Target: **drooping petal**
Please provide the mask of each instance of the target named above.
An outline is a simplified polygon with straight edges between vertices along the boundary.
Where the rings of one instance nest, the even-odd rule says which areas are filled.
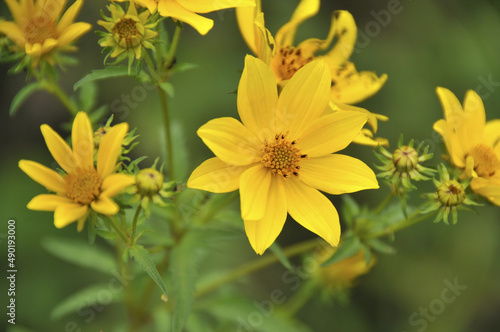
[[[366,114],[353,111],[337,111],[332,114],[322,116],[311,122],[309,126],[305,129],[299,142],[300,146],[302,152],[310,157],[324,156],[343,149],[348,146],[359,133],[367,120]]]
[[[240,175],[253,165],[243,166],[236,166],[225,163],[218,156],[205,161],[193,171],[187,182],[187,186],[190,188],[204,190],[216,193],[224,193],[233,191],[238,189],[240,184]]]
[[[97,172],[101,179],[105,178],[112,173],[116,165],[117,159],[120,153],[123,140],[128,130],[128,123],[120,123],[120,124],[113,126],[102,138],[98,153],[97,164]]]
[[[119,206],[111,199],[107,196],[101,193],[97,199],[92,202],[91,203],[91,208],[95,211],[102,214],[109,216],[116,214],[119,210]]]
[[[56,209],[54,213],[54,224],[56,228],[62,228],[86,216],[88,212],[88,205],[82,205],[75,203],[70,203],[68,204],[60,204]]]
[[[127,174],[116,173],[118,174],[112,174],[106,177],[103,181],[101,187],[102,194],[106,196],[111,197],[115,196],[121,192],[125,188],[135,183],[135,177]]]
[[[264,14],[260,13],[255,19],[254,23],[257,29],[256,32],[256,41],[255,41],[257,49],[257,54],[259,58],[263,60],[268,66],[270,65],[274,55],[274,48],[275,42],[273,37],[269,30],[265,26],[264,18]]]
[[[229,164],[242,166],[250,164],[259,160],[260,148],[251,132],[237,120],[233,118],[226,117],[211,120],[197,130],[198,135],[203,141],[214,153],[218,157],[223,161]]]
[[[55,211],[57,207],[58,207],[62,204],[71,204],[74,202],[68,198],[64,196],[57,195],[51,194],[41,194],[36,196],[27,204],[27,208],[31,210],[44,211]]]
[[[336,195],[355,192],[367,189],[375,189],[379,188],[378,182],[374,173],[367,165],[358,159],[349,156],[338,154],[334,154],[317,158],[311,158],[302,161],[299,178],[303,182],[312,187],[328,193]]]
[[[256,7],[236,7],[236,16],[238,25],[243,38],[246,43],[250,49],[254,54],[258,55],[258,48],[256,42],[257,35],[256,26],[254,25],[254,21],[258,14],[261,13],[261,0],[256,0]]]
[[[289,129],[289,138],[292,140],[298,139],[309,124],[321,115],[324,111],[329,101],[331,75],[329,70],[324,61],[318,60],[309,63],[297,71],[294,75],[288,82],[279,96],[277,120],[282,123],[276,126]]]
[[[269,193],[272,175],[267,168],[260,164],[259,164],[250,168],[243,173],[240,178],[240,187],[241,209],[242,218],[245,220],[258,220],[264,217],[268,202],[267,199]]]
[[[276,44],[279,47],[290,45],[293,45],[297,28],[300,24],[309,18],[317,14],[319,10],[320,4],[320,0],[301,0],[301,1],[295,10],[289,22],[279,29],[275,36]]]
[[[248,238],[252,247],[256,253],[262,255],[267,248],[272,244],[280,233],[286,220],[287,214],[287,208],[285,195],[281,177],[273,176],[271,179],[267,201],[267,206],[263,218],[259,220],[244,220],[245,230]]]
[[[357,29],[355,21],[352,15],[348,11],[340,10],[333,13],[332,24],[334,27],[334,35],[338,37],[333,48],[324,56],[325,60],[330,67],[331,68],[339,68],[342,64],[348,60],[352,53],[356,43],[357,33]]]
[[[169,17],[179,20],[186,23],[190,25],[198,31],[201,35],[205,35],[212,28],[214,24],[213,20],[204,17],[196,14],[190,11],[185,8],[175,0],[163,0],[158,3],[158,11],[162,16]]]
[[[58,44],[56,44],[60,47],[65,46],[77,39],[81,37],[84,34],[91,30],[92,26],[88,23],[82,22],[77,22],[72,24],[61,33],[58,39]]]
[[[199,0],[177,0],[178,3],[188,10],[199,13],[207,13],[223,9],[239,7],[246,7],[255,8],[255,1],[251,0],[219,0],[215,1]]]
[[[73,23],[76,17],[80,11],[82,6],[83,6],[83,0],[77,0],[69,7],[61,18],[57,26],[57,30],[58,34],[60,34]],[[54,1],[55,3],[60,2],[58,1]]]
[[[66,187],[66,183],[63,177],[56,172],[51,169],[40,164],[36,162],[27,160],[19,160],[19,167],[31,178],[46,188],[50,191],[60,194],[65,194],[67,190]]]
[[[88,117],[85,112],[79,112],[76,116],[73,123],[72,132],[72,136],[73,154],[79,166],[85,168],[94,168],[94,150],[93,133],[92,126]]]
[[[294,219],[304,227],[320,236],[332,246],[337,246],[340,239],[340,226],[338,213],[332,203],[322,194],[317,190],[301,182],[296,178],[291,178],[283,182],[285,191],[288,212]]]
[[[251,56],[247,55],[245,59],[245,66],[238,86],[237,105],[239,115],[244,125],[256,136],[262,140],[275,135],[276,127],[275,121],[276,109],[278,102],[278,93],[274,74],[270,68],[261,60]]]

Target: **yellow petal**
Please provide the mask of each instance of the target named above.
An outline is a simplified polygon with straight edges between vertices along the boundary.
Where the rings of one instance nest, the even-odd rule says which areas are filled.
[[[244,125],[258,137],[262,140],[276,135],[276,126],[275,121],[276,109],[278,101],[278,95],[274,73],[267,65],[259,59],[247,55],[245,59],[245,66],[238,86],[237,105],[239,115]]]
[[[203,141],[213,152],[213,153],[223,161],[229,164],[242,166],[247,165],[260,160],[259,157],[261,153],[259,151],[260,147],[255,140],[253,134],[237,120],[233,118],[226,117],[212,120],[200,127],[197,133]]]
[[[246,43],[251,50],[254,54],[258,54],[257,51],[258,48],[256,43],[257,33],[256,26],[254,25],[254,21],[258,14],[261,13],[261,0],[256,0],[256,7],[236,7],[236,16],[238,25],[243,38]]]
[[[135,183],[135,177],[130,175],[124,174],[116,174],[112,174],[108,176],[103,180],[101,188],[102,194],[108,197],[112,197],[118,194],[124,189],[129,186]]]
[[[289,22],[279,29],[275,36],[276,44],[279,47],[281,47],[294,44],[294,40],[297,28],[302,22],[315,15],[316,15],[319,10],[320,4],[320,0],[301,0],[301,1],[295,10]]]
[[[267,199],[269,193],[272,175],[267,168],[260,164],[250,168],[243,173],[240,178],[240,188],[241,210],[242,218],[245,220],[258,220],[263,218],[268,204]]]
[[[436,87],[436,92],[439,98],[444,112],[445,118],[450,120],[454,119],[456,115],[458,115],[463,112],[462,107],[459,101],[453,93],[448,89],[440,87]],[[455,125],[455,123],[451,122],[452,125]]]
[[[47,146],[50,152],[56,161],[66,173],[71,173],[79,165],[75,159],[72,151],[66,142],[62,139],[60,135],[55,132],[50,126],[45,124],[41,126],[41,131],[44,138]]]
[[[254,23],[257,29],[256,32],[256,41],[255,41],[257,49],[257,53],[258,57],[264,61],[269,67],[274,55],[274,50],[275,42],[273,37],[269,30],[265,26],[264,18],[264,14],[260,13],[255,19]]]
[[[68,198],[64,196],[49,194],[41,194],[36,196],[27,204],[27,208],[31,210],[44,211],[55,211],[57,207],[58,207],[62,204],[72,204],[73,202]]]
[[[286,220],[287,214],[287,210],[284,190],[282,182],[284,181],[281,177],[273,176],[271,179],[267,201],[267,206],[263,218],[259,220],[245,220],[244,223],[247,236],[252,247],[258,255],[262,255],[267,248],[272,245],[272,244],[280,233]]]
[[[298,139],[309,124],[321,115],[324,111],[329,101],[329,97],[331,77],[330,72],[324,61],[318,60],[309,63],[296,72],[286,85],[279,96],[278,105],[278,119],[281,123],[282,128],[289,128],[289,138],[292,140]],[[280,127],[280,123],[276,126]]]
[[[489,179],[478,178],[474,178],[471,182],[471,189],[477,193],[485,197],[489,200],[495,205],[500,206],[500,182],[498,182],[500,179],[496,179],[497,181],[493,181]]]
[[[61,18],[57,26],[57,30],[58,34],[60,34],[73,23],[76,17],[80,11],[83,4],[83,0],[77,0],[69,7]],[[54,1],[57,2],[61,2],[59,1]]]
[[[368,129],[362,129],[358,134],[353,140],[352,142],[357,144],[375,147],[382,146],[389,146],[389,142],[388,139],[378,137],[374,138],[373,137],[373,133]]]
[[[21,30],[15,23],[11,22],[0,22],[0,33],[4,34],[10,39],[20,46],[24,48],[26,41],[24,34]]]
[[[36,162],[27,160],[19,160],[19,167],[31,178],[49,190],[59,194],[65,194],[67,190],[66,189],[66,183],[63,177],[56,172],[51,169],[40,164]]]
[[[35,59],[40,57],[42,53],[42,49],[41,44],[37,43],[33,44],[27,43],[26,42],[25,49],[26,54],[30,56]]]
[[[488,145],[493,147],[496,153],[500,156],[500,119],[495,119],[497,120],[493,120],[486,122],[483,139],[484,144]]]
[[[374,72],[368,71],[357,72],[353,63],[349,62],[339,70],[332,68],[332,76],[331,99],[335,102],[350,104],[354,104],[362,101],[373,95],[381,89],[387,79],[387,75],[383,74],[379,78]],[[341,76],[335,76],[336,73],[341,73]]]
[[[464,135],[464,147],[467,151],[475,145],[482,141],[486,122],[484,105],[481,99],[478,95],[474,90],[468,90],[465,97],[464,102],[464,120],[467,124],[467,129],[460,133]],[[467,145],[470,141],[471,145]]]
[[[59,0],[38,0],[35,5],[37,12],[41,12],[45,14],[50,20],[55,21],[61,14],[63,9],[66,2],[66,0],[63,1]]]
[[[103,137],[99,148],[97,162],[97,172],[101,179],[105,178],[113,172],[117,162],[118,157],[120,154],[123,140],[127,133],[128,129],[128,123],[120,123],[120,124],[113,126]]]
[[[92,202],[91,203],[91,208],[95,211],[102,214],[109,216],[115,215],[119,210],[119,206],[111,199],[107,196],[106,196],[101,193],[97,199]]]
[[[75,203],[69,203],[67,204],[60,204],[56,209],[54,213],[54,225],[58,228],[62,228],[86,216],[88,212],[88,205],[82,205]]]
[[[324,156],[343,149],[348,146],[359,133],[361,129],[367,120],[366,114],[353,111],[336,111],[335,113],[322,116],[311,122],[309,126],[304,131],[299,141],[299,145],[302,152],[310,157]]]
[[[283,182],[285,191],[288,212],[294,219],[304,227],[320,236],[332,246],[337,246],[340,239],[340,226],[338,213],[332,203],[322,194],[317,190],[309,186],[304,184],[297,178],[290,178]]]
[[[199,13],[206,13],[228,8],[241,7],[255,7],[255,1],[251,0],[219,0],[215,1],[199,0],[177,0],[178,3],[188,10]]]
[[[171,17],[186,23],[190,25],[198,31],[201,35],[205,35],[212,28],[214,24],[213,20],[204,17],[196,14],[188,10],[181,5],[175,0],[166,0],[158,2],[158,12],[163,16],[167,17]]]
[[[377,189],[379,186],[374,173],[366,164],[359,160],[345,155],[338,154],[334,154],[322,157],[303,160],[300,165],[301,167],[299,176],[300,180],[312,187],[331,194],[337,195],[345,193],[349,193],[367,189]]]
[[[24,12],[23,11],[24,8],[22,9],[19,2],[16,0],[5,0],[6,3],[17,25],[18,26],[22,26],[24,23],[24,15],[29,14]]]
[[[58,45],[59,47],[64,46],[74,41],[79,38],[84,34],[88,32],[92,27],[90,24],[82,22],[78,22],[72,24],[63,31],[60,35],[58,39]]]
[[[72,136],[73,154],[79,166],[85,168],[94,168],[94,150],[93,133],[92,126],[88,117],[85,112],[79,112],[76,116],[73,123],[72,132]]]
[[[451,126],[446,120],[442,119],[434,123],[433,128],[437,132],[443,137],[447,150],[453,164],[458,167],[461,168],[465,167],[465,163],[466,153],[464,152],[460,141],[456,134],[451,127]]]
[[[224,193],[233,191],[239,188],[240,178],[241,174],[251,166],[236,166],[228,164],[216,157],[214,157],[205,161],[193,171],[187,182],[187,186],[190,188],[204,190],[216,193]]]
[[[339,38],[335,41],[335,45],[328,53],[325,57],[325,60],[332,69],[336,69],[346,61],[351,56],[356,42],[357,34],[357,29],[355,21],[352,15],[348,11],[342,10],[334,12],[332,20],[334,35]]]

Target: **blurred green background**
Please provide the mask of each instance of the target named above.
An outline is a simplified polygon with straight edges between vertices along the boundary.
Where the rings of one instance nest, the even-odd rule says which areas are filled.
[[[296,41],[311,37],[325,38],[328,31],[331,11],[344,8],[354,15],[360,32],[359,51],[350,58],[359,69],[388,74],[389,78],[381,92],[359,105],[373,112],[387,115],[391,121],[380,124],[379,135],[388,138],[394,148],[400,134],[430,144],[435,156],[431,163],[437,164],[442,151],[439,139],[432,130],[432,124],[443,115],[435,90],[438,85],[448,88],[461,100],[468,89],[475,89],[483,97],[487,119],[500,118],[500,2],[492,0],[466,1],[425,0],[377,1],[373,0],[345,1],[323,1],[319,14],[301,25]],[[298,318],[315,331],[496,331],[500,323],[500,266],[497,261],[500,251],[500,208],[485,205],[477,215],[462,211],[456,226],[426,221],[398,233],[393,244],[397,251],[396,255],[380,257],[372,272],[361,278],[351,292],[350,304],[325,301],[318,296],[313,297],[298,314]],[[24,75],[9,76],[5,73],[12,64],[1,64],[0,119],[1,131],[0,198],[1,224],[0,228],[2,309],[6,307],[6,220],[16,219],[17,309],[16,326],[9,326],[9,331],[67,331],[68,322],[75,322],[82,331],[119,331],[115,326],[126,315],[122,307],[115,305],[104,306],[93,319],[76,313],[57,321],[50,320],[50,311],[67,296],[95,282],[107,282],[110,278],[60,261],[41,248],[42,241],[49,236],[86,241],[86,232],[78,234],[73,226],[58,230],[53,226],[53,214],[26,210],[26,202],[44,190],[17,168],[19,159],[31,159],[49,166],[53,162],[38,127],[46,122],[62,134],[61,122],[71,120],[56,98],[44,92],[36,93],[24,104],[15,117],[9,117],[8,110],[12,98],[25,83]],[[247,48],[239,34],[233,9],[207,15],[215,21],[215,27],[204,37],[189,26],[183,31],[177,61],[199,64],[198,68],[172,77],[176,97],[170,100],[171,114],[177,130],[182,131],[190,164],[184,171],[185,176],[212,154],[196,135],[197,128],[212,118],[224,116],[237,117],[235,90],[237,86]],[[141,84],[131,79],[99,81],[99,104],[115,105],[115,118],[129,123],[142,136],[134,154],[151,156],[142,166],[147,168],[157,155],[164,157],[162,121],[156,93],[152,91],[132,106],[122,101],[122,94],[130,94]],[[97,34],[89,33],[78,42],[80,64],[61,73],[61,83],[69,93],[75,82],[92,70],[103,67]],[[281,289],[288,297],[294,293],[282,279],[283,267],[274,266],[238,282],[242,292],[257,301],[268,300],[272,289]],[[209,261],[230,268],[255,257],[248,243],[242,239],[219,246]],[[264,1],[264,9],[267,27],[274,33],[288,20],[299,0]],[[440,299],[447,280],[453,282],[467,286],[453,302],[433,308],[440,313],[426,320],[419,311]],[[290,219],[277,241],[284,246],[314,236]],[[78,20],[92,23],[95,30],[101,29],[96,23],[105,2],[87,0]],[[389,190],[385,187],[378,190],[352,195],[361,204],[374,207]],[[355,146],[348,149],[349,153],[372,165],[375,161],[371,148]],[[380,14],[398,2],[398,14]],[[2,2],[0,16],[10,20],[10,15]],[[8,326],[3,311],[0,330]],[[340,200],[334,197],[333,202],[339,207]]]

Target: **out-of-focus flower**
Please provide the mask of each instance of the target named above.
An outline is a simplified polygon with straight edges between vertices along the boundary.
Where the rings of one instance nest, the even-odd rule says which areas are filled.
[[[76,49],[71,43],[78,39],[84,34],[88,32],[91,28],[90,23],[79,22],[73,23],[83,4],[83,0],[78,0],[62,15],[66,0],[5,0],[15,21],[0,21],[0,33],[4,34],[19,46],[19,51],[24,53],[31,58],[31,67],[36,67],[41,59],[46,60],[53,65],[54,63],[54,53],[58,51],[72,51]]]
[[[482,101],[475,91],[469,90],[466,94],[463,107],[453,93],[448,89],[437,87],[437,92],[444,110],[445,119],[438,120],[433,127],[443,138],[446,145],[451,163],[458,168],[463,170],[461,178],[473,178],[470,185],[472,190],[486,198],[496,205],[500,205],[500,119],[486,121],[485,109]]]
[[[121,150],[122,142],[128,130],[128,123],[123,123],[113,126],[102,138],[97,154],[97,169],[94,165],[94,147],[92,126],[86,113],[80,111],[73,122],[72,135],[72,150],[67,144],[52,128],[45,124],[40,127],[48,148],[56,161],[64,171],[63,175],[34,161],[21,160],[18,165],[27,175],[55,194],[41,194],[35,197],[28,203],[27,207],[33,210],[54,212],[54,223],[57,228],[61,228],[78,220],[78,231],[82,230],[90,209],[107,216],[115,215],[119,210],[119,206],[110,198],[117,195],[125,188],[133,184],[134,180],[133,176],[119,173],[115,173],[116,164]]]
[[[342,154],[331,154],[346,147],[359,132],[366,121],[366,115],[358,112],[340,111],[325,115],[324,111],[329,105],[330,73],[324,61],[314,61],[300,69],[278,95],[273,72],[263,61],[247,55],[244,69],[238,89],[237,105],[242,123],[232,118],[213,119],[198,130],[198,134],[216,156],[206,161],[193,171],[188,181],[188,187],[220,193],[240,190],[242,216],[249,241],[256,252],[261,255],[274,241],[281,231],[288,213],[306,228],[322,237],[334,247],[339,243],[340,227],[338,214],[332,203],[316,189],[332,194],[339,194],[377,188],[378,184],[373,171],[360,160]]]

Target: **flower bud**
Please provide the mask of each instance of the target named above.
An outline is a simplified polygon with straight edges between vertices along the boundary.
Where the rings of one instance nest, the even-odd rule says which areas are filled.
[[[463,185],[457,181],[452,179],[444,182],[437,188],[437,195],[439,200],[443,206],[453,207],[461,205],[465,201],[466,197],[465,191]]]
[[[141,196],[145,197],[146,196],[150,197],[159,194],[163,186],[164,180],[163,175],[158,171],[153,168],[142,169],[136,176],[137,193]]]
[[[408,172],[416,168],[419,162],[417,150],[412,147],[404,145],[395,150],[392,156],[393,162],[397,170],[401,172]]]

